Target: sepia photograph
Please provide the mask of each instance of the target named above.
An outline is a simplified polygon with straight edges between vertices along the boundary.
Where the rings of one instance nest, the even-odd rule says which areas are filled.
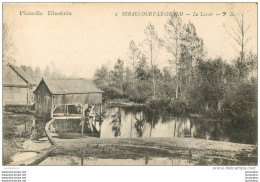
[[[2,3],[2,159],[2,166],[217,166],[258,166],[258,96],[257,13],[258,3],[234,3]]]

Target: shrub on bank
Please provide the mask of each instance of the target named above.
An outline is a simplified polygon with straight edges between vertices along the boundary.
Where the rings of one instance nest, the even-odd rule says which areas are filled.
[[[149,109],[164,110],[177,114],[185,114],[189,113],[191,109],[190,108],[186,101],[181,99],[176,99],[172,100],[168,99],[158,99],[156,100],[149,100],[146,105]]]
[[[113,99],[124,99],[128,97],[126,94],[122,94],[120,90],[116,88],[112,87],[106,87],[101,89],[104,91],[103,96],[104,100]]]
[[[178,114],[185,114],[189,113],[191,109],[190,108],[186,101],[181,99],[176,99],[172,100],[169,104],[167,109],[171,112]]]
[[[164,99],[158,99],[156,100],[149,100],[147,103],[147,107],[150,109],[165,110],[167,110],[168,107],[171,101],[172,100]]]
[[[130,101],[132,101],[136,103],[145,103],[147,100],[147,95],[143,94],[145,93],[134,91],[132,91],[129,95],[128,97]]]

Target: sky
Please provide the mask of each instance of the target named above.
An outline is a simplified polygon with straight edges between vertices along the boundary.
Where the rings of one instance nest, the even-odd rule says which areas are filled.
[[[39,66],[42,70],[48,65],[51,71],[58,71],[66,75],[70,75],[80,77],[92,78],[96,69],[104,65],[111,68],[118,58],[122,59],[127,63],[129,59],[128,47],[131,40],[135,41],[138,46],[145,39],[144,30],[150,21],[155,27],[160,37],[165,38],[164,27],[170,16],[122,16],[124,12],[154,12],[158,15],[162,12],[165,15],[169,12],[177,11],[183,14],[182,19],[184,23],[191,21],[195,26],[198,34],[204,41],[207,58],[214,58],[221,57],[229,62],[239,54],[232,45],[233,41],[223,26],[226,25],[229,29],[236,26],[235,18],[229,15],[233,12],[236,17],[238,12],[244,12],[245,18],[245,25],[251,25],[246,35],[251,39],[245,48],[247,52],[251,51],[257,54],[257,5],[254,3],[62,3],[54,4],[46,3],[42,4],[20,3],[3,4],[3,21],[12,30],[13,40],[17,50],[16,54],[14,55],[17,65],[25,65],[34,67]],[[165,50],[161,50],[157,63],[160,67],[169,65],[168,60],[170,56]],[[67,16],[55,15],[48,15],[48,11],[63,12],[69,12],[72,14]],[[26,15],[20,12],[41,12],[43,15]],[[208,14],[213,13],[213,16],[201,16],[201,14]],[[197,12],[198,16],[192,16],[196,14]]]

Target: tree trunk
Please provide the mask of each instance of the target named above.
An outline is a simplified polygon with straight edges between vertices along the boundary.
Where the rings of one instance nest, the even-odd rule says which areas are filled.
[[[153,72],[153,97],[154,101],[156,97],[156,91],[155,93],[156,86],[155,88],[155,83],[154,70]]]
[[[134,55],[133,53],[133,81],[132,79],[133,84],[133,88],[135,88],[135,66],[134,62],[135,64]]]
[[[132,113],[131,116],[131,124],[130,135],[130,139],[132,135]]]
[[[182,92],[181,88],[182,90],[181,83],[181,75],[179,73],[179,86],[180,94],[179,94],[181,98],[182,96],[181,90]]]
[[[209,109],[209,103],[207,101],[205,105],[205,110],[208,111]]]
[[[177,80],[176,89],[176,99],[178,99],[178,95],[179,85],[178,70],[177,65],[177,59],[176,62],[176,82]]]
[[[123,91],[122,84],[121,82],[120,87],[121,94],[123,94]]]
[[[153,117],[150,130],[150,136],[151,138],[153,124],[154,122],[154,110],[153,112]]]
[[[174,131],[174,136],[175,138],[176,128],[177,116],[175,120]]]
[[[133,82],[132,80],[133,84],[133,88],[135,88],[135,70],[133,73]]]
[[[152,36],[151,38],[151,43],[150,47],[151,53],[151,61],[150,59],[151,63],[152,75],[153,79],[152,77],[153,81],[153,100],[155,100],[156,96],[155,88],[155,84],[154,69],[154,64],[153,60],[154,62],[153,57],[153,51],[152,47],[153,43],[152,40]]]
[[[179,78],[177,77],[179,77],[178,73],[179,75],[178,70],[178,39],[176,35],[175,44],[176,42],[175,49],[175,55],[176,69],[176,77],[177,81],[176,88],[176,99],[178,99],[179,85]],[[176,34],[178,34],[178,31],[176,27]]]

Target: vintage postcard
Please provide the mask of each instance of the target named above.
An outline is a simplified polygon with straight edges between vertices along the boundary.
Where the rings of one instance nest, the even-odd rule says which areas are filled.
[[[2,41],[3,79],[2,85],[3,95],[3,111],[2,166],[34,165],[45,166],[111,166],[115,165],[138,166],[243,166],[252,167],[258,165],[258,128],[257,91],[258,87],[257,68],[257,3],[3,3]]]

